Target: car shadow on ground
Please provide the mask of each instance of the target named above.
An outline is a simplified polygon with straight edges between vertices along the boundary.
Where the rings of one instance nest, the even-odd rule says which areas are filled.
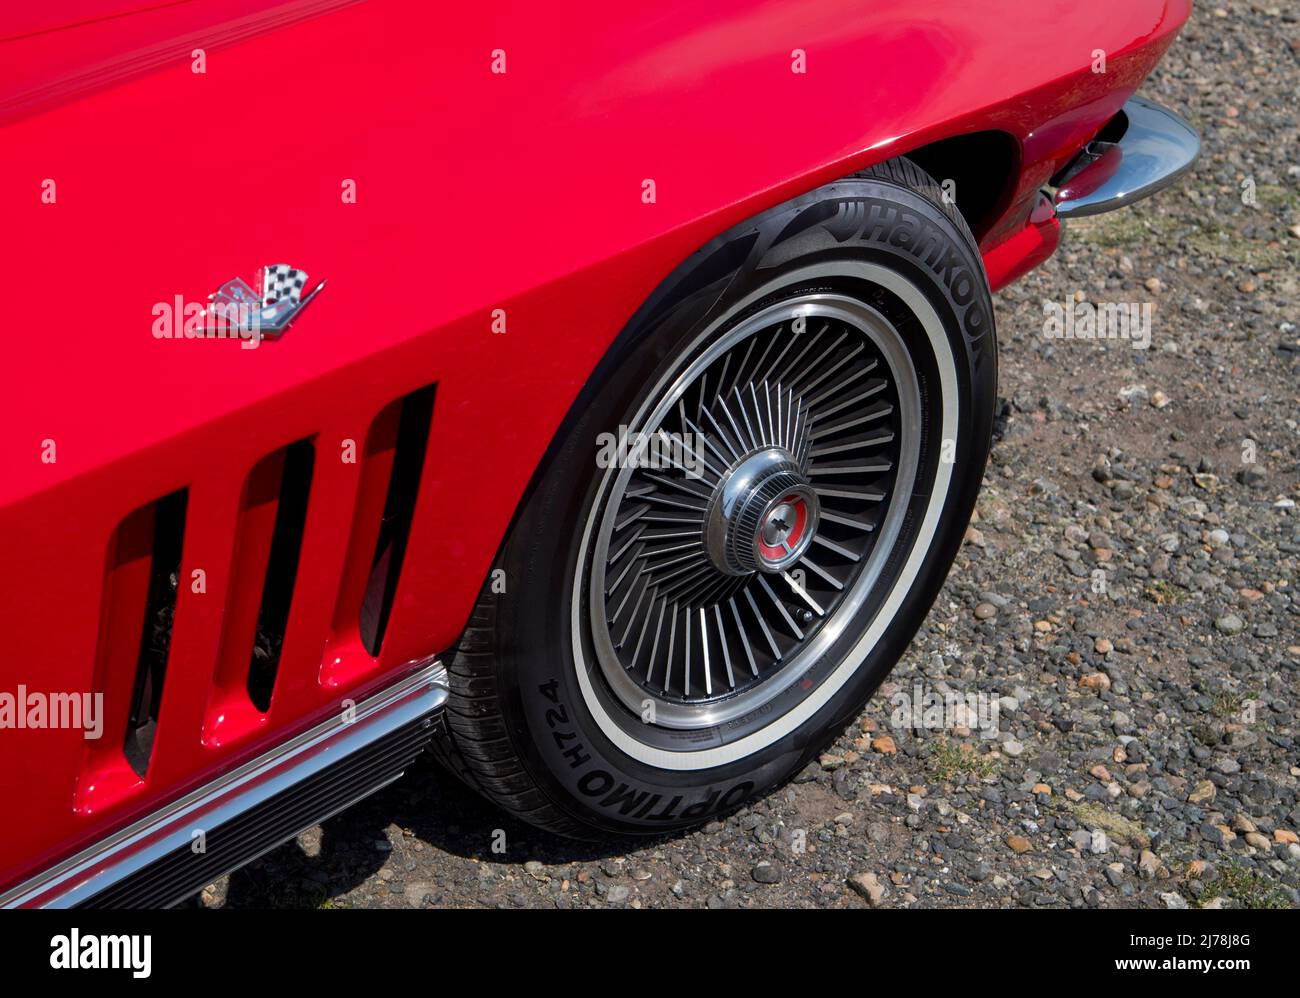
[[[520,866],[534,859],[552,866],[595,861],[626,853],[629,843],[613,838],[588,843],[546,833],[514,818],[476,794],[426,756],[417,761],[400,780],[231,875],[215,892],[213,906],[232,908],[344,907],[353,905],[465,903],[471,896],[476,861]],[[379,897],[343,898],[363,885],[379,891]],[[393,890],[386,894],[380,889],[389,870]]]

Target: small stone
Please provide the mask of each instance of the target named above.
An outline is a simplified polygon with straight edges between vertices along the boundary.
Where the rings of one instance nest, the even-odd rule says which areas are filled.
[[[1286,829],[1275,829],[1273,834],[1276,842],[1290,844],[1295,844],[1300,842],[1300,838],[1297,833]]]
[[[1082,688],[1104,692],[1108,691],[1111,687],[1111,681],[1108,675],[1103,672],[1094,672],[1081,677],[1078,685]]]
[[[897,754],[897,748],[894,739],[888,735],[881,735],[871,740],[871,746],[873,750],[881,754],[893,756]]]
[[[1002,744],[1001,750],[1004,754],[1013,758],[1021,756],[1025,750],[1025,746],[1020,742],[1013,740],[1008,740]]]
[[[1101,764],[1097,764],[1089,769],[1089,773],[1098,780],[1104,783],[1108,783],[1112,781],[1113,777],[1107,768]]]
[[[1217,847],[1222,847],[1226,845],[1228,841],[1223,834],[1223,827],[1209,823],[1200,826],[1199,830],[1201,839]]]
[[[1030,842],[1026,837],[1015,835],[1011,835],[1006,838],[1006,844],[1018,855],[1023,854],[1033,848]]]
[[[1149,850],[1145,849],[1141,851],[1138,863],[1139,874],[1145,879],[1150,880],[1155,878],[1162,864],[1158,856]]]
[[[993,603],[983,602],[975,606],[974,615],[977,620],[989,620],[997,615],[998,609]]]
[[[606,899],[609,904],[616,904],[621,903],[627,900],[630,894],[630,889],[624,885],[612,885],[607,889]]]
[[[1225,635],[1232,636],[1241,633],[1245,626],[1242,618],[1234,614],[1226,614],[1215,620],[1215,628]]]
[[[1169,405],[1170,401],[1169,397],[1162,390],[1157,390],[1152,393],[1150,400],[1150,405],[1155,408],[1162,409]]]
[[[1051,787],[1044,783],[1036,783],[1032,788],[1032,793],[1036,795],[1043,794],[1051,795],[1052,791]]]
[[[819,763],[810,762],[793,778],[792,782],[796,784],[804,784],[815,782],[821,771]]]
[[[1172,909],[1186,909],[1189,907],[1186,899],[1180,894],[1173,892],[1167,892],[1159,895],[1167,908]]]
[[[887,893],[887,888],[880,881],[876,875],[868,872],[853,875],[848,878],[848,883],[850,887],[867,901],[870,906],[877,907],[883,900]]]
[[[1253,489],[1263,489],[1267,487],[1268,481],[1267,477],[1259,468],[1249,467],[1250,468],[1239,469],[1233,477],[1241,484]]]
[[[779,884],[783,877],[783,871],[780,866],[768,861],[761,861],[751,871],[752,879],[761,884]]]
[[[1246,843],[1257,850],[1265,852],[1271,851],[1271,844],[1268,838],[1257,831],[1246,833],[1245,838]]]
[[[1094,643],[1094,650],[1099,654],[1105,655],[1110,653],[1114,647],[1113,643],[1109,639],[1103,638],[1097,638]]]
[[[1212,802],[1215,799],[1217,791],[1215,784],[1208,780],[1202,780],[1197,783],[1194,788],[1189,794],[1188,799],[1189,803],[1198,805]]]

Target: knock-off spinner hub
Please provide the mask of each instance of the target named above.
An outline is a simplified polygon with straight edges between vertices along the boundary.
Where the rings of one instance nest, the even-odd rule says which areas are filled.
[[[726,574],[740,576],[761,572],[778,575],[800,558],[811,542],[817,527],[819,509],[818,498],[791,454],[783,448],[771,447],[744,458],[725,475],[712,496],[705,519],[704,544],[713,565]]]

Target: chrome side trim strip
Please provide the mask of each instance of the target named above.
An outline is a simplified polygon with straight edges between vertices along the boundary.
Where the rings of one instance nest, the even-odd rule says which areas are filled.
[[[349,713],[337,715],[21,884],[0,895],[0,908],[74,906],[192,841],[194,830],[214,828],[235,818],[390,733],[443,706],[449,693],[446,669],[434,657],[414,664],[415,671],[399,682],[355,706]]]
[[[1060,218],[1084,217],[1119,209],[1149,196],[1168,186],[1190,169],[1200,152],[1200,135],[1189,123],[1169,110],[1142,98],[1134,97],[1125,104],[1122,112],[1127,118],[1127,129],[1117,143],[1093,141],[1079,157],[1088,161],[1056,193],[1056,211]]]

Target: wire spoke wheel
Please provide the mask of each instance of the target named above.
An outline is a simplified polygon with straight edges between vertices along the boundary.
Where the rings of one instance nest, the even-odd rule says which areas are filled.
[[[991,298],[975,238],[933,178],[899,157],[762,212],[697,249],[643,302],[589,376],[527,492],[452,661],[447,723],[433,745],[454,772],[523,819],[567,835],[657,835],[719,817],[775,789],[833,742],[897,663],[940,592],[971,517],[988,453],[996,392],[996,346]]]
[[[858,611],[894,544],[917,471],[920,403],[915,372],[898,332],[882,314],[855,299],[819,291],[783,301],[742,320],[681,370],[630,431],[603,508],[590,566],[589,606],[594,646],[608,686],[633,713],[670,729],[707,728],[750,714],[793,682]]]

